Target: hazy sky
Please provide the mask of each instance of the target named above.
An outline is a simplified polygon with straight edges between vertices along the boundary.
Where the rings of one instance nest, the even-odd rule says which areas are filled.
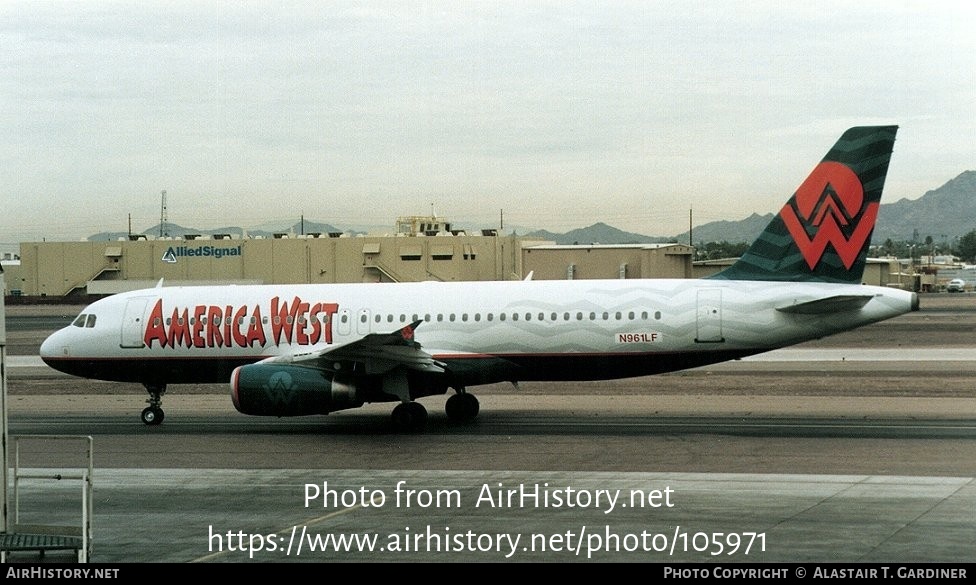
[[[0,151],[2,158],[0,243],[80,238],[102,230],[125,231],[130,213],[135,232],[159,222],[161,190],[167,191],[169,221],[191,227],[254,226],[273,220],[296,221],[300,215],[344,227],[366,224],[393,225],[396,216],[436,212],[468,228],[495,226],[503,209],[506,224],[563,231],[601,221],[646,235],[673,235],[686,229],[690,208],[696,224],[776,211],[848,126],[882,123],[900,125],[883,202],[918,197],[976,165],[976,3],[871,1],[743,2],[254,2],[7,2],[0,3]]]

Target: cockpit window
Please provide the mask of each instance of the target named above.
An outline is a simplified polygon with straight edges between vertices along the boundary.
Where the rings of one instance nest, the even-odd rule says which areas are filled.
[[[73,321],[72,325],[76,327],[83,328],[94,328],[96,320],[96,315],[92,314],[81,314]]]

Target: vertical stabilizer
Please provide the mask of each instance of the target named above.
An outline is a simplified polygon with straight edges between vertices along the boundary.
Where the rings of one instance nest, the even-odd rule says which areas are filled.
[[[860,284],[898,126],[852,127],[845,132],[747,251],[733,266],[709,278],[736,280],[787,281],[811,281]]]

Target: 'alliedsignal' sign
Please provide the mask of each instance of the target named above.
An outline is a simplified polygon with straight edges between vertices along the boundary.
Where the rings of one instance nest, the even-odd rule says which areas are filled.
[[[208,245],[206,246],[183,246],[169,247],[162,257],[162,261],[168,263],[176,263],[180,257],[205,257],[219,259],[227,257],[240,257],[242,254],[242,246],[230,247],[231,248]]]

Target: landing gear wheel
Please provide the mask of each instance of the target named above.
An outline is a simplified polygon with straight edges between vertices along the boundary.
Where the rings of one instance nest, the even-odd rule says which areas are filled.
[[[163,410],[157,407],[150,406],[144,409],[141,414],[141,419],[144,424],[153,426],[161,424],[164,419],[164,414]]]
[[[392,413],[392,421],[397,431],[402,432],[408,432],[412,433],[421,431],[425,428],[427,419],[427,412],[423,405],[416,402],[404,402],[396,406]]]
[[[164,413],[161,407],[162,397],[166,390],[167,386],[147,383],[143,383],[144,387],[151,396],[146,402],[150,405],[141,412],[141,419],[144,424],[152,426],[161,424],[164,419]]]
[[[461,423],[470,422],[476,418],[480,410],[479,402],[474,395],[464,392],[460,392],[450,397],[449,397],[445,405],[445,410],[448,417],[452,422]]]

